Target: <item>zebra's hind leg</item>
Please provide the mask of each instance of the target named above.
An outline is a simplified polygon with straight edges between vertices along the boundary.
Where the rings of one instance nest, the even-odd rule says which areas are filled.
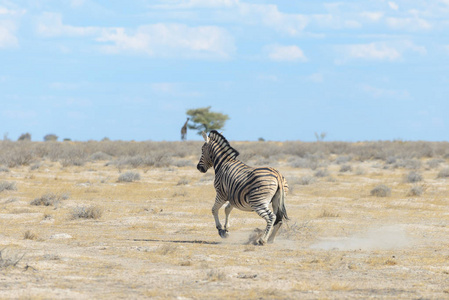
[[[273,230],[273,224],[275,223],[276,219],[276,215],[267,207],[264,208],[256,211],[258,215],[265,219],[267,223],[267,226],[262,236],[257,240],[255,242],[256,245],[265,245]]]
[[[273,225],[273,229],[271,233],[271,234],[268,239],[268,243],[273,243],[276,235],[278,231],[282,225],[282,221],[280,221],[278,222]]]

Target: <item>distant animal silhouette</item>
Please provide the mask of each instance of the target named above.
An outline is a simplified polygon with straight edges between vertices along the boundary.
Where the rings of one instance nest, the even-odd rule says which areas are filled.
[[[187,126],[188,122],[190,119],[191,118],[187,118],[187,120],[184,124],[181,130],[181,140],[184,140],[182,141],[186,140],[187,132]]]
[[[208,169],[213,167],[215,171],[215,177],[214,186],[216,190],[216,198],[212,210],[219,235],[223,238],[228,237],[229,219],[229,214],[234,207],[244,211],[254,211],[267,222],[267,226],[261,237],[254,242],[257,244],[262,245],[273,242],[276,234],[282,224],[283,220],[288,220],[285,205],[285,198],[288,188],[285,178],[275,169],[268,167],[254,168],[247,165],[237,159],[239,152],[233,148],[229,143],[221,134],[213,129],[208,136],[203,131],[203,136],[205,143],[202,148],[202,155],[198,164],[197,169],[204,174]],[[219,220],[218,211],[227,202],[228,204],[225,209],[225,223],[223,228]],[[272,209],[269,208],[271,203]]]

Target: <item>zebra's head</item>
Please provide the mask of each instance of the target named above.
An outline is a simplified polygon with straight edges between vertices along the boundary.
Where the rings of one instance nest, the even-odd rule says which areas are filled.
[[[213,166],[212,149],[210,139],[204,131],[203,130],[202,135],[205,140],[205,142],[202,148],[202,154],[198,164],[197,167],[198,170],[203,173],[206,173],[209,168]]]

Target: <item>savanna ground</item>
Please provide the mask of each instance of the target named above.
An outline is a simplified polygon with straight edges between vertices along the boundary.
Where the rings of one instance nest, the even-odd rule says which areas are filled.
[[[418,142],[377,142],[355,143],[323,142],[312,143],[290,142],[230,142],[241,154],[240,159],[253,166],[271,165],[280,170],[286,178],[290,187],[286,205],[290,221],[283,228],[274,244],[261,247],[249,243],[255,228],[263,229],[266,223],[255,214],[232,210],[230,237],[224,240],[218,236],[211,213],[215,192],[213,186],[213,169],[204,175],[195,170],[201,147],[200,142],[44,142],[16,142],[2,141],[0,149],[0,298],[54,299],[58,298],[85,299],[135,298],[220,299],[233,298],[252,299],[381,298],[392,299],[449,298],[449,144]]]

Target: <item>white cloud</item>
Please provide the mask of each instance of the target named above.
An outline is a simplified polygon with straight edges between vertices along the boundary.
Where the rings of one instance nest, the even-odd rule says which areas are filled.
[[[290,35],[297,35],[303,31],[307,24],[308,20],[306,16],[299,14],[293,14],[283,13],[279,11],[277,5],[256,4],[238,3],[238,10],[240,17],[247,22],[254,23],[260,23],[268,27],[272,27],[281,32],[284,32]]]
[[[14,48],[19,46],[19,41],[16,35],[16,29],[19,23],[18,21],[21,16],[27,11],[23,10],[17,9],[12,9],[0,4],[0,49],[10,48]],[[10,4],[9,2],[5,4]]]
[[[421,18],[396,18],[390,17],[386,19],[387,24],[390,28],[404,30],[428,30],[432,28],[431,24],[425,20]]]
[[[13,48],[18,47],[19,44],[18,39],[15,34],[15,25],[13,22],[5,21],[1,21],[0,19],[0,49],[5,48]]]
[[[159,93],[174,93],[174,92],[176,89],[176,85],[175,83],[167,82],[160,82],[158,83],[152,83],[150,86],[153,91]]]
[[[321,73],[314,73],[307,77],[308,80],[315,83],[322,83],[324,80],[324,75]]]
[[[395,48],[390,46],[385,43],[370,43],[368,44],[362,44],[348,45],[343,47],[344,54],[345,60],[350,59],[380,60],[386,60],[393,61],[401,58],[401,53]]]
[[[375,87],[368,85],[363,85],[361,89],[372,97],[378,99],[383,99],[388,98],[397,100],[398,99],[402,100],[410,98],[410,95],[408,91],[404,90],[398,90],[381,88]]]
[[[265,50],[269,53],[268,54],[269,59],[274,61],[281,62],[303,62],[307,61],[307,59],[303,52],[299,47],[294,45],[290,46],[273,45],[265,46]]]
[[[398,10],[399,8],[398,4],[394,3],[396,2],[389,1],[391,2],[388,2],[389,7],[394,10]]]
[[[360,12],[360,16],[365,19],[367,19],[374,22],[378,21],[383,17],[384,13],[382,12],[374,12],[366,11],[361,13]]]
[[[176,1],[171,1],[172,3],[157,4],[150,7],[156,8],[169,9],[182,9],[203,7],[207,7],[211,8],[212,7],[216,8],[221,7],[229,7],[237,5],[239,2],[239,0],[180,0]]]
[[[86,1],[87,0],[70,0],[70,6],[74,8],[83,6]]]
[[[0,15],[7,16],[19,16],[25,14],[26,11],[24,10],[18,10],[10,9],[6,7],[0,6]]]
[[[6,111],[2,111],[1,114],[4,118],[14,120],[24,120],[36,118],[37,114],[35,111],[30,110],[4,110]]]
[[[427,54],[427,49],[423,46],[419,46],[408,40],[401,40],[403,41],[391,42],[375,42],[367,44],[357,44],[341,46],[338,49],[341,55],[341,57],[335,61],[337,64],[341,64],[351,60],[361,60],[384,61],[396,61],[402,59],[404,51],[411,51],[423,55]]]
[[[159,57],[200,58],[229,58],[235,50],[234,39],[226,30],[216,26],[205,26],[191,27],[181,24],[165,24],[163,23],[141,26],[134,30],[122,28],[104,27],[89,27],[73,26],[64,24],[60,14],[46,12],[39,17],[37,25],[37,31],[41,36],[48,37],[62,37],[66,36],[75,37],[91,37],[101,44],[100,49],[102,52],[112,54],[142,54]]]
[[[265,81],[274,82],[278,82],[280,81],[278,77],[278,76],[270,74],[259,74],[257,77],[258,80]]]
[[[181,24],[159,24],[141,26],[134,32],[127,32],[124,28],[120,28],[113,30],[103,31],[102,35],[96,39],[100,42],[111,43],[113,44],[102,46],[102,50],[107,53],[115,54],[122,53],[131,53],[146,54],[151,56],[164,57],[170,56],[181,57],[227,58],[231,56],[235,50],[233,37],[224,29],[214,26],[207,26],[191,27]]]
[[[101,29],[97,27],[90,27],[72,26],[63,24],[62,19],[62,15],[57,13],[45,12],[38,18],[37,27],[36,29],[39,34],[46,37],[72,36],[81,36],[94,35],[100,33]]]
[[[156,9],[185,10],[198,8],[221,9],[217,13],[217,10],[211,10],[211,13],[216,12],[215,17],[219,19],[233,20],[235,22],[256,25],[262,25],[290,35],[298,35],[304,29],[307,24],[308,18],[303,14],[285,13],[279,11],[278,6],[274,4],[258,4],[246,3],[239,0],[181,0],[177,1],[171,1],[171,3],[157,4],[149,7]]]

